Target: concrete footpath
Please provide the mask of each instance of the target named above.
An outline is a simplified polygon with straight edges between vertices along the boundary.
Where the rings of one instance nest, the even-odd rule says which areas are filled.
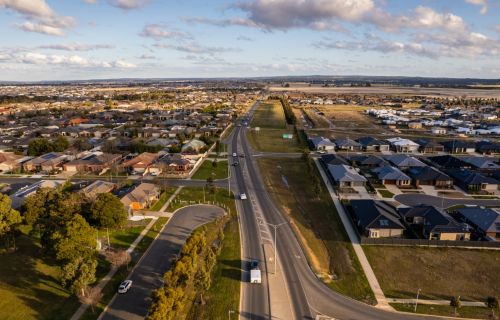
[[[328,190],[336,208],[340,218],[348,235],[353,247],[371,288],[375,296],[377,303],[376,307],[392,311],[394,310],[390,305],[382,290],[371,266],[362,248],[357,235],[350,221],[350,220],[332,186],[329,179],[326,175],[318,159],[314,159],[317,167]]]
[[[156,222],[159,217],[148,217],[148,216],[144,218],[152,219],[148,225],[144,228],[140,234],[129,247],[126,251],[130,254],[132,254],[136,247],[139,243],[149,231]],[[111,269],[104,278],[102,278],[96,286],[97,287],[102,290],[108,283],[116,273],[119,270],[115,267],[112,267]],[[73,315],[70,320],[77,320],[81,318],[81,317],[86,311],[90,306],[86,304],[81,304],[79,308]]]

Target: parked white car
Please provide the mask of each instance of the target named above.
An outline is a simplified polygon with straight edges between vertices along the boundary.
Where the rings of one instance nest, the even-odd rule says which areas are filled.
[[[246,200],[247,198],[247,197],[245,193],[241,193],[243,194],[240,194],[240,199],[242,200]]]

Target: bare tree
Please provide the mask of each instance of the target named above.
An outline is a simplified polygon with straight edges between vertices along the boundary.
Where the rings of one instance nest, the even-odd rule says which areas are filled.
[[[102,289],[96,286],[94,287],[88,287],[85,289],[83,294],[78,295],[79,301],[83,304],[89,305],[91,308],[93,314],[94,312],[94,308],[99,302],[102,299],[103,295],[101,290]]]
[[[118,268],[124,265],[127,265],[127,269],[128,269],[130,261],[131,261],[131,256],[129,252],[125,250],[119,250],[115,251],[110,251],[106,253],[106,260],[111,263],[112,267]]]

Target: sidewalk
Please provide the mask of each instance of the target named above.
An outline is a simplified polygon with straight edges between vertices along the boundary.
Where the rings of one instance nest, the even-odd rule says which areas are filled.
[[[436,305],[445,305],[449,306],[451,301],[447,300],[429,300],[419,299],[417,304]],[[407,299],[391,298],[387,298],[387,299],[389,303],[408,304],[414,304],[416,303],[416,299]],[[485,303],[483,302],[471,301],[461,301],[461,305],[463,306],[482,307],[486,307]]]
[[[140,234],[129,247],[126,251],[130,254],[132,254],[136,247],[159,218],[155,217],[151,217],[152,221],[144,228]],[[116,273],[119,270],[115,267],[112,267],[105,277],[100,280],[96,287],[102,290],[108,283]],[[76,320],[80,319],[89,307],[89,305],[85,304],[81,304],[77,311],[73,315],[70,319],[72,320]]]
[[[339,199],[335,193],[330,183],[330,181],[323,170],[318,160],[314,159],[317,167],[336,207],[337,211],[347,233],[357,256],[377,301],[377,307],[389,310],[393,310],[383,292],[362,248],[357,235]]]
[[[165,212],[169,205],[175,198],[184,187],[185,186],[179,186],[175,192],[174,192],[160,209],[159,212]]]

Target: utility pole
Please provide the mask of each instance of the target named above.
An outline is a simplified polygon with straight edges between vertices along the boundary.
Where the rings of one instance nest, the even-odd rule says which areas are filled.
[[[289,222],[284,222],[279,224],[275,224],[267,223],[267,222],[265,223],[274,228],[274,274],[276,274],[277,262],[277,229],[281,226],[286,224]]]
[[[416,301],[414,310],[415,314],[417,312],[417,308],[419,296],[421,289],[419,288],[417,292]]]
[[[231,320],[231,314],[234,314],[236,312],[233,310],[229,310],[228,312],[228,316],[229,320]]]

